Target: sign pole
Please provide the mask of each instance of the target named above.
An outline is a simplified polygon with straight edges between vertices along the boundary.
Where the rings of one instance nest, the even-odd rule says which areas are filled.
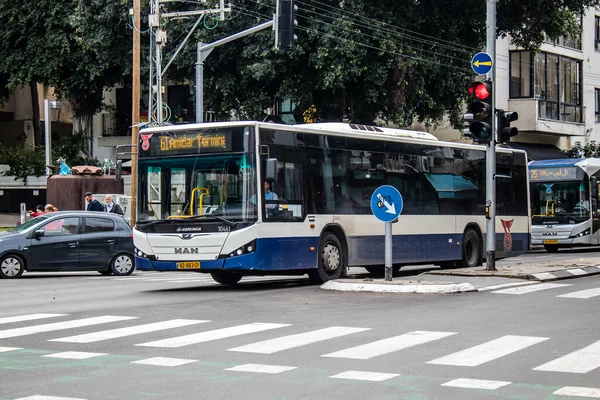
[[[492,132],[491,139],[486,154],[486,216],[487,220],[486,227],[486,270],[491,271],[496,271],[495,264],[496,253],[495,242],[496,188],[495,180],[496,176],[496,156],[495,152],[496,140],[495,136],[496,126],[496,120],[494,114],[491,120],[491,128]],[[487,0],[487,37],[486,50],[491,56],[494,61],[496,57],[496,0]],[[495,62],[493,62],[487,78],[491,79],[493,89],[491,99],[491,111],[495,114],[496,103],[495,98],[496,87]]]
[[[392,271],[392,222],[385,222],[385,281],[392,281],[393,272]]]

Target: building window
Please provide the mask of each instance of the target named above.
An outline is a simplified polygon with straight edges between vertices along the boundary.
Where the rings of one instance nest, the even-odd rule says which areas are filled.
[[[581,61],[549,53],[540,52],[536,56],[534,64],[535,79],[534,92],[535,97],[539,99],[538,106],[539,118],[582,123],[581,80]]]
[[[595,19],[595,49],[596,51],[600,51],[600,16],[596,16]]]
[[[596,123],[600,123],[600,89],[596,87],[595,92],[595,121]]]
[[[531,78],[532,72],[531,57],[531,53],[527,51],[514,51],[510,53],[510,83],[509,94],[510,98],[516,98],[531,97]]]

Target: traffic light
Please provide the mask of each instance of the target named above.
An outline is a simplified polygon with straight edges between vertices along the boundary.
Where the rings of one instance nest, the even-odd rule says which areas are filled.
[[[503,143],[510,142],[510,138],[518,134],[518,128],[510,126],[511,122],[518,120],[518,112],[498,110],[498,142]]]
[[[293,47],[297,38],[294,32],[294,28],[297,24],[297,21],[295,17],[295,13],[298,8],[294,3],[294,0],[278,0],[277,6],[276,23],[276,48],[289,48]]]
[[[463,115],[463,120],[469,123],[468,131],[467,135],[473,138],[473,141],[480,143],[489,143],[493,138],[492,121],[495,116],[491,106],[492,94],[492,81],[473,82],[469,88],[469,93],[473,96],[466,114]]]

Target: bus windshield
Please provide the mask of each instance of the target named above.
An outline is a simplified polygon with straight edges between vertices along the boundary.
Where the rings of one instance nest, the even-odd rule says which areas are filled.
[[[590,212],[589,191],[585,181],[570,181],[567,182],[532,183],[530,189],[532,205],[532,223],[542,224],[550,220],[555,221],[555,223],[568,223],[581,222],[590,218]]]
[[[236,222],[256,222],[257,214],[256,206],[249,200],[256,192],[255,163],[254,154],[219,154],[217,155],[206,155],[140,160],[139,165],[140,182],[139,193],[138,221],[176,219],[183,222],[187,219],[196,223],[200,220],[191,216],[210,215]]]

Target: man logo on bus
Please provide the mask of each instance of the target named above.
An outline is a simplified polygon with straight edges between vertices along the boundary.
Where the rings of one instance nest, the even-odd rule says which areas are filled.
[[[146,151],[149,149],[150,145],[149,139],[154,135],[152,134],[148,134],[146,135],[140,135],[143,141],[142,144],[142,150]]]
[[[511,250],[512,248],[512,236],[510,230],[511,227],[515,219],[511,220],[505,220],[501,219],[501,222],[504,229],[505,234],[504,237],[504,248],[507,252]]]

